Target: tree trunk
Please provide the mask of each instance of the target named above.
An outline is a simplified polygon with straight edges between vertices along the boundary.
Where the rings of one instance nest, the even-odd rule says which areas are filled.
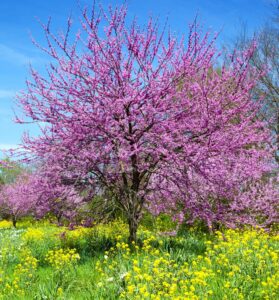
[[[61,220],[62,216],[62,213],[58,213],[57,215],[56,213],[56,218],[59,225],[60,225]]]
[[[135,216],[130,216],[129,218],[128,216],[129,230],[129,236],[128,240],[129,244],[132,244],[134,241],[136,244],[137,240],[137,233],[139,221],[138,218],[134,217]]]
[[[15,229],[16,227],[16,225],[17,221],[15,216],[12,216],[12,223],[14,227]]]

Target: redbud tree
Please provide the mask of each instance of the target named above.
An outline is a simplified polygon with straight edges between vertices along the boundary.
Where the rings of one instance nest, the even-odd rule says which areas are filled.
[[[56,217],[58,224],[60,224],[63,218],[71,219],[75,216],[79,209],[84,203],[85,197],[81,197],[79,193],[75,190],[74,186],[70,185],[64,185],[60,182],[58,178],[53,175],[49,177],[49,173],[43,172],[42,170],[38,170],[29,177],[28,191],[29,189],[29,198],[31,198],[33,203],[35,203],[34,215],[38,218],[44,217],[45,215],[50,214]]]
[[[23,217],[29,215],[39,218],[43,217],[49,214],[57,218],[58,223],[60,223],[62,218],[72,219],[78,210],[84,203],[87,197],[81,197],[80,195],[73,186],[66,185],[66,186],[61,183],[54,177],[49,178],[47,173],[45,173],[40,170],[33,173],[23,173],[14,180],[13,182],[5,184],[0,191],[0,215],[9,217],[12,221],[15,228],[18,220]]]
[[[41,124],[41,134],[38,138],[24,137],[23,146],[32,157],[45,163],[46,168],[51,167],[60,177],[64,184],[85,185],[97,194],[114,195],[110,198],[120,207],[127,217],[130,233],[130,241],[134,241],[144,207],[148,207],[155,212],[164,211],[186,215],[190,218],[201,218],[209,224],[215,221],[225,221],[227,202],[232,199],[245,180],[258,179],[270,168],[268,162],[270,157],[269,136],[264,123],[256,118],[260,104],[252,101],[250,94],[260,75],[249,64],[255,45],[241,53],[233,53],[228,64],[220,65],[214,44],[216,37],[210,38],[209,33],[202,34],[196,23],[190,26],[188,37],[179,38],[163,29],[151,18],[145,27],[138,26],[137,21],[126,22],[126,7],[111,9],[107,12],[93,7],[93,12],[83,11],[80,31],[73,38],[71,34],[72,22],[69,18],[66,34],[54,34],[50,28],[50,22],[43,26],[47,44],[39,47],[49,55],[52,61],[48,69],[48,76],[44,76],[31,69],[32,79],[27,82],[27,90],[18,98],[26,117],[18,120],[19,124],[32,121]]]
[[[17,178],[14,182],[5,184],[0,191],[0,215],[9,217],[12,221],[15,228],[18,220],[19,219],[30,214],[34,211],[35,205],[34,198],[30,190],[29,174],[23,173]]]

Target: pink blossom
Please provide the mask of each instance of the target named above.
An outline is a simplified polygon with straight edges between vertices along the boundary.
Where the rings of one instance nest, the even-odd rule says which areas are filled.
[[[229,205],[224,201],[235,201],[235,194],[242,190],[245,183],[258,179],[271,168],[272,150],[270,146],[270,135],[264,123],[256,118],[261,105],[251,99],[251,92],[261,74],[248,63],[254,51],[254,43],[246,52],[233,55],[230,62],[217,70],[218,54],[214,47],[215,37],[211,40],[208,33],[203,36],[196,24],[191,25],[188,37],[180,39],[171,34],[161,33],[151,19],[145,29],[134,22],[130,25],[126,24],[126,7],[114,9],[107,16],[94,10],[91,17],[84,11],[81,33],[76,35],[76,40],[72,43],[67,38],[68,34],[59,37],[51,32],[48,25],[44,27],[47,38],[47,48],[40,47],[54,60],[49,69],[49,76],[45,77],[32,69],[32,81],[27,81],[27,90],[18,98],[27,120],[45,124],[38,138],[24,137],[24,147],[34,158],[44,163],[50,177],[57,178],[74,186],[83,185],[98,194],[108,192],[126,213],[130,227],[131,239],[135,238],[134,233],[142,214],[143,206],[157,213],[161,211],[176,212],[178,205],[184,207],[183,212],[193,219],[200,218],[210,224],[216,221],[226,221]],[[239,196],[237,201],[248,201]],[[68,33],[72,28],[68,23]]]

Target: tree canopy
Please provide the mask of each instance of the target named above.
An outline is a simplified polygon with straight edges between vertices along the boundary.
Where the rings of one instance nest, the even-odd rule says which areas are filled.
[[[143,29],[135,21],[128,25],[126,21],[127,8],[110,9],[108,13],[93,6],[92,13],[84,11],[80,29],[73,42],[71,38],[71,19],[65,33],[56,35],[50,30],[50,22],[43,26],[47,41],[47,47],[41,47],[53,60],[48,69],[48,76],[44,76],[32,69],[32,80],[27,82],[27,90],[18,98],[27,119],[18,122],[31,121],[46,125],[41,128],[41,135],[36,138],[25,136],[23,146],[34,158],[43,162],[43,169],[57,184],[73,186],[77,189],[86,188],[98,195],[108,192],[126,214],[130,229],[130,241],[136,240],[136,232],[144,206],[155,213],[164,211],[193,220],[199,218],[211,226],[215,221],[230,224],[244,221],[243,214],[236,210],[235,202],[240,200],[239,194],[246,182],[259,179],[264,173],[272,168],[270,161],[272,156],[271,137],[264,120],[255,118],[262,105],[251,100],[251,93],[262,74],[250,64],[256,46],[252,43],[245,51],[231,55],[229,65],[223,65],[220,71],[215,70],[218,54],[215,48],[215,37],[211,38],[209,33],[202,34],[195,22],[190,26],[188,37],[178,38],[170,32],[159,30],[159,24],[151,19]]]

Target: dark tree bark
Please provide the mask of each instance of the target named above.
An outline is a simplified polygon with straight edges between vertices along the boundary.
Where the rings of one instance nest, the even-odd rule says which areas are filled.
[[[17,220],[16,216],[13,215],[12,218],[12,223],[14,227],[15,229],[17,224]]]

